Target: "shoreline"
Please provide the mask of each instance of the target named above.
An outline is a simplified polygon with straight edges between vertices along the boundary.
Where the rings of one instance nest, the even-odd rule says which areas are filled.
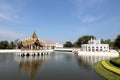
[[[109,52],[93,52],[83,51],[77,50],[78,52],[78,56],[100,56],[113,57],[118,57],[119,55],[119,53],[117,51],[113,50],[112,50]],[[0,54],[9,53],[31,53],[36,52],[34,53],[39,52],[52,52],[57,51],[53,49],[49,50],[28,50],[14,49],[3,49],[5,50],[1,49],[0,52]],[[60,51],[65,52],[63,51],[68,52],[65,50],[60,50],[57,52],[62,52]],[[70,52],[72,51],[70,50],[69,50]]]
[[[6,49],[4,50],[0,50],[0,54],[7,53],[26,53],[29,52],[27,53],[38,52],[53,52],[55,50],[50,49],[52,50],[27,50],[15,49]]]
[[[81,56],[100,56],[113,57],[119,57],[119,53],[115,51],[105,52],[92,52],[82,51],[78,51],[78,55]]]

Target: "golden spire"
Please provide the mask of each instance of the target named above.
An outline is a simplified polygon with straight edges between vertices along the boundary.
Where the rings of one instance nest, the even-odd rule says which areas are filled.
[[[32,36],[32,38],[37,38],[37,36],[35,32],[35,30]]]

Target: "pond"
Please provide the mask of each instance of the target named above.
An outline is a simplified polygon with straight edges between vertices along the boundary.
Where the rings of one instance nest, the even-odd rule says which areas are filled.
[[[102,57],[98,57],[84,56],[78,56],[73,54],[69,52],[54,52],[49,55],[37,56],[33,57],[33,56],[26,57],[16,56],[12,54],[0,54],[0,80],[104,80],[103,78],[96,73],[93,67],[94,63],[98,61],[107,58]]]

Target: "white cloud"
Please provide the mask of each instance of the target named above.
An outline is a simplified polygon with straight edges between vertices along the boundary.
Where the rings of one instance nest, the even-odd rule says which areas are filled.
[[[9,40],[22,39],[24,38],[25,34],[16,32],[16,31],[9,29],[6,27],[0,27],[0,39],[3,40],[8,40],[9,42]]]
[[[103,0],[74,0],[73,2],[76,7],[76,9],[77,17],[81,20],[79,21],[86,22],[94,22],[99,20],[103,18],[104,17],[100,17],[104,15],[105,14],[97,12],[101,9],[102,3],[105,1]]]
[[[5,0],[1,0],[0,3],[0,21],[11,21],[12,22],[18,20],[20,17],[19,11],[21,7],[18,7],[20,6],[16,4],[19,4],[19,2],[17,3],[12,3],[12,0],[10,4],[10,2]]]
[[[9,11],[12,7],[13,6],[8,3],[4,1],[0,1],[0,11]]]
[[[1,20],[4,21],[2,20],[12,21],[13,19],[10,15],[6,14],[0,13],[0,20]]]
[[[82,18],[80,18],[81,21],[85,23],[89,23],[98,21],[102,18],[104,17],[100,16],[96,16],[98,17],[92,16],[86,16]]]
[[[101,3],[105,0],[74,0],[74,2],[73,2],[76,6],[84,8],[92,7],[96,6],[96,7],[100,5],[101,5]]]

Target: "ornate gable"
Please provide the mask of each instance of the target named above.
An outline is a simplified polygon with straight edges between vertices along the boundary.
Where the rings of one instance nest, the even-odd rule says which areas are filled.
[[[32,38],[37,38],[37,36],[35,32],[35,30],[32,36]]]

